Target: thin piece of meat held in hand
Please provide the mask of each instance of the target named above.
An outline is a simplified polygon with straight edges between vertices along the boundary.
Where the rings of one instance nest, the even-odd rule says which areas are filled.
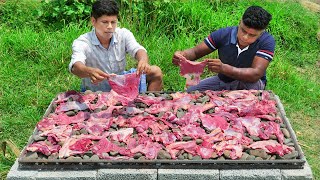
[[[186,78],[186,88],[199,84],[200,80],[200,76],[203,72],[206,65],[207,65],[207,61],[197,62],[191,61],[181,57],[179,67],[180,65],[180,75]]]
[[[120,95],[133,99],[137,97],[139,93],[139,90],[140,76],[138,76],[134,73],[130,74],[120,75],[111,76],[108,81],[113,91],[114,91]]]

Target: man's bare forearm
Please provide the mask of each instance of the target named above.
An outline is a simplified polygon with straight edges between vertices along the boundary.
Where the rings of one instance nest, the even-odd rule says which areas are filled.
[[[246,82],[256,82],[260,79],[262,75],[253,68],[238,68],[231,66],[227,64],[223,64],[222,66],[222,70],[223,71],[219,72],[231,78]]]
[[[89,73],[90,69],[91,68],[86,66],[81,62],[76,62],[73,66],[71,70],[72,73],[81,78],[85,78],[90,76]]]
[[[135,57],[137,60],[138,61],[146,61],[148,64],[149,59],[148,61],[148,56],[145,50],[141,49],[139,50],[138,50],[135,56]]]

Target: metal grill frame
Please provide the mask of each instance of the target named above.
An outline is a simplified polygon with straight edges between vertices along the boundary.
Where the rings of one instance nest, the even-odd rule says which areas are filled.
[[[267,90],[276,102],[279,112],[284,124],[289,132],[293,141],[296,151],[298,151],[298,155],[297,159],[284,160],[280,159],[272,160],[106,160],[102,159],[96,160],[81,160],[77,159],[73,160],[63,159],[26,159],[25,157],[27,152],[25,148],[33,142],[33,136],[37,134],[37,127],[30,137],[26,146],[25,146],[18,159],[19,165],[18,169],[27,170],[77,170],[88,170],[105,168],[122,169],[124,168],[129,169],[197,169],[303,169],[306,160],[300,146],[299,146],[297,138],[287,117],[283,106],[278,96],[271,91]],[[53,98],[43,117],[47,117],[53,109],[53,103],[57,98]],[[163,91],[158,93],[164,93]]]

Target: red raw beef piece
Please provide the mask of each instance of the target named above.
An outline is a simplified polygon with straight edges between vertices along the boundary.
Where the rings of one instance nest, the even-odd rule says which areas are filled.
[[[92,113],[91,116],[88,121],[91,121],[92,119],[99,118],[109,118],[113,117],[113,111],[117,111],[119,109],[123,107],[124,106],[111,106],[109,107],[105,110],[101,111],[97,113]]]
[[[163,143],[164,145],[168,145],[173,143],[176,142],[177,138],[173,133],[169,133],[165,131],[160,134],[157,134],[152,136],[152,139],[156,140],[155,141]]]
[[[227,97],[233,100],[240,99],[250,100],[254,100],[258,98],[251,92],[253,91],[245,90],[238,90],[236,91],[228,91],[223,93],[223,96]]]
[[[111,151],[116,151],[120,153],[118,154],[125,155],[120,159],[129,159],[131,158],[127,156],[132,156],[132,153],[128,150],[122,147],[117,146],[117,145],[112,143],[108,140],[104,138],[97,143],[98,144],[93,145],[92,150],[92,152],[99,156],[99,158],[106,159],[114,159],[107,154],[107,153]]]
[[[67,101],[69,102],[61,103],[59,104],[55,110],[55,113],[59,114],[59,113],[68,111],[73,110],[77,110],[81,111],[87,109],[88,109],[88,107],[86,103],[85,102],[81,103],[76,101]]]
[[[242,124],[242,119],[240,118],[234,118],[236,119],[232,119],[230,123],[231,128],[232,130],[242,133],[243,135],[246,129]]]
[[[270,93],[267,91],[263,91],[261,97],[262,100],[270,100]]]
[[[204,69],[207,64],[207,61],[198,62],[187,60],[186,58],[182,57],[181,56],[179,65],[180,67],[180,73],[182,76],[189,73],[200,73],[202,74]]]
[[[169,125],[168,124],[168,123],[172,124],[169,122],[174,122],[178,120],[177,116],[173,113],[170,111],[166,111],[162,117],[160,118],[163,122],[167,122],[166,123],[169,127],[173,127]]]
[[[190,124],[186,126],[181,128],[182,132],[188,136],[192,137],[194,139],[199,139],[197,138],[204,136],[202,135],[206,135],[206,133],[204,129],[200,127],[196,126],[192,124]]]
[[[182,58],[181,56],[179,65],[180,67],[180,75],[186,78],[186,87],[197,85],[200,81],[200,76],[203,72],[206,65],[207,65],[207,61],[199,62],[190,61],[183,57]]]
[[[161,101],[161,102],[157,104],[153,104],[148,108],[145,109],[146,112],[152,114],[157,114],[161,112],[167,112],[171,110],[173,106],[173,103],[170,101]]]
[[[36,152],[40,152],[45,155],[48,156],[59,151],[61,147],[60,145],[49,145],[45,143],[47,142],[41,141],[37,142],[36,142],[29,145],[26,149],[27,151]]]
[[[112,117],[113,121],[113,123],[114,123],[120,127],[128,127],[129,122],[130,124],[129,119],[127,119],[122,116],[117,116],[119,117]]]
[[[40,121],[37,124],[37,126],[38,130],[43,131],[49,130],[54,128],[55,126],[55,120],[51,117],[48,117],[44,118]]]
[[[177,159],[176,155],[180,150],[184,150],[189,153],[193,155],[196,155],[197,148],[198,146],[195,141],[189,141],[187,142],[176,142],[166,146],[167,151],[168,151],[171,156],[172,159]]]
[[[157,104],[161,102],[160,101],[164,100],[164,97],[160,97],[146,96],[139,95],[134,101],[137,102],[141,102],[149,106],[153,104]]]
[[[230,155],[231,159],[238,159],[242,157],[243,151],[243,146],[240,144],[230,144],[226,146],[226,150],[230,150],[231,151]]]
[[[77,140],[74,144],[70,146],[70,150],[82,151],[84,153],[90,150],[92,145],[93,145],[91,140],[89,139],[81,139]]]
[[[256,117],[266,120],[273,121],[277,121],[282,122],[282,119],[278,116],[274,117],[276,116],[270,115],[257,115]]]
[[[183,92],[174,92],[176,93],[172,93],[171,95],[173,98],[173,100],[176,100],[181,98],[189,94],[185,93],[186,92],[181,93]]]
[[[215,128],[219,128],[223,130],[224,130],[228,129],[229,125],[225,118],[224,118],[220,116],[214,116],[216,115],[211,116],[206,114],[204,114],[199,118],[201,118],[202,124],[204,127],[210,130],[217,129]]]
[[[114,104],[111,104],[113,103],[112,101],[110,98],[110,102],[108,102],[106,96],[107,98],[110,93],[108,92],[102,92],[104,93],[100,93],[94,96],[90,96],[93,95],[95,94],[93,94],[83,95],[88,97],[86,101],[85,101],[90,110],[94,110],[98,108],[100,108],[100,109],[105,106],[109,106]],[[96,103],[92,103],[93,102],[97,97],[97,101]],[[116,102],[114,102],[115,105]]]
[[[263,133],[262,132],[260,128],[260,126],[261,122],[259,118],[251,117],[242,117],[237,119],[240,120],[243,126],[247,128],[246,129],[250,135],[257,136],[258,136]]]
[[[130,74],[120,75],[111,76],[108,81],[113,91],[114,91],[120,95],[122,95],[129,98],[133,100],[134,99],[138,96],[139,92],[139,90],[140,76],[138,76],[134,73]]]
[[[109,129],[113,121],[113,118],[111,118],[111,114],[109,117],[109,113],[104,111],[101,111],[101,112],[93,114],[86,122],[86,124],[85,128],[90,134],[97,135],[97,136],[103,134],[104,131]]]
[[[162,125],[159,123],[155,121],[155,119],[149,121],[150,125],[149,123],[149,127],[152,131],[153,136],[154,135],[157,134],[161,134],[164,130],[168,129],[168,126],[164,125]]]
[[[221,129],[219,128],[214,129],[213,132],[212,130],[210,134],[206,134],[202,136],[202,138],[204,141],[204,143],[208,143],[212,144],[216,142],[218,142],[224,140],[224,135]]]
[[[172,100],[174,101],[173,104],[173,108],[175,114],[179,108],[184,109],[189,109],[191,106],[190,102],[191,102],[193,98],[192,97],[191,95],[188,95],[184,96],[178,99]]]
[[[226,105],[230,105],[232,100],[232,99],[225,98],[219,97],[211,97],[211,102],[213,102],[216,106],[220,107]]]
[[[135,107],[130,107],[126,106],[128,107],[121,108],[119,112],[117,113],[120,115],[127,115],[132,116],[137,114],[141,114],[145,111],[143,111]]]
[[[88,94],[84,94],[83,93],[82,98],[79,99],[84,101],[82,102],[87,102],[91,103],[93,101],[98,97],[99,99],[99,95],[100,97],[103,93],[98,94],[94,93],[90,93]]]
[[[266,141],[259,141],[252,143],[249,147],[253,149],[262,149],[266,151],[268,153],[277,154],[281,156],[282,156],[291,152],[295,149],[294,148],[289,146],[279,144],[277,141],[273,140],[270,140]]]
[[[238,159],[242,157],[242,153],[243,149],[242,145],[237,143],[237,141],[231,140],[227,141],[222,141],[213,145],[213,147],[219,156],[221,156],[224,152],[225,150],[229,150],[231,151],[230,156],[231,159]]]
[[[81,93],[74,90],[71,90],[63,93],[61,93],[57,96],[57,100],[53,101],[58,104],[60,103],[67,102],[69,98],[72,98],[73,101],[78,101],[80,102],[82,98],[82,97]]]
[[[90,134],[100,136],[98,135],[102,135],[104,132],[104,131],[109,129],[113,121],[112,122],[112,118],[107,118],[109,119],[103,118],[92,118],[86,122],[87,126],[85,128]]]
[[[150,126],[150,125],[154,123],[155,119],[156,118],[152,115],[145,116],[139,115],[128,119],[128,122],[129,126],[135,128],[137,132],[141,133],[147,130]]]
[[[204,135],[202,138],[204,140],[201,145],[206,148],[210,148],[213,149],[220,157],[224,152],[225,150],[229,150],[231,151],[230,155],[231,159],[237,159],[241,157],[243,148],[242,147],[243,138],[244,136],[240,133],[233,130],[229,129],[224,132],[219,128],[218,128],[214,130],[209,134]],[[208,152],[202,155],[205,159],[209,157],[209,153]],[[248,145],[251,141],[243,143],[243,144]],[[207,149],[202,149],[202,153],[203,151]]]
[[[47,139],[53,144],[57,144],[59,142],[64,142],[71,136],[72,132],[72,127],[67,125],[62,125],[60,126],[56,126],[52,129],[51,130],[47,130],[39,134],[41,136],[47,136]]]
[[[263,134],[259,136],[260,138],[265,139],[269,139],[270,135],[276,135],[276,137],[277,137],[280,144],[283,144],[284,140],[284,136],[281,130],[280,129],[280,125],[276,123],[271,121],[272,122],[265,123],[261,123],[261,127],[260,128],[264,129],[263,132]]]
[[[238,119],[238,116],[234,114],[227,112],[216,112],[218,113],[210,114],[212,116],[219,116],[224,118],[228,121],[232,121],[231,122],[235,120],[237,117]]]
[[[70,138],[65,142],[63,146],[59,152],[59,158],[64,158],[68,157],[72,155],[80,154],[82,155],[88,151],[91,150],[93,144],[91,139],[87,138],[81,138],[79,139],[75,137],[76,138],[71,137],[73,138]]]
[[[228,130],[224,131],[224,135],[225,135],[224,139],[227,140],[235,140],[237,141],[236,144],[247,145],[247,146],[251,144],[253,141],[253,140],[245,136],[243,133],[235,131],[234,129],[229,128]]]
[[[155,159],[157,157],[158,153],[162,148],[163,146],[160,144],[156,142],[148,141],[144,142],[146,143],[141,143],[136,147],[132,149],[131,148],[131,153],[139,153],[137,152],[143,153],[146,157],[148,159]]]
[[[185,115],[180,118],[173,119],[173,121],[169,121],[169,122],[177,124],[181,126],[185,126],[189,124],[192,124],[197,123],[198,119],[199,120],[201,113],[201,112],[188,111],[188,112],[184,114]]]
[[[121,130],[111,132],[110,134],[111,140],[121,142],[126,142],[129,137],[133,134],[133,128],[125,128],[123,129],[119,129]]]
[[[239,112],[239,116],[252,116],[263,115],[267,115],[267,114],[275,116],[277,114],[276,109],[276,102],[272,100],[263,100],[261,101],[256,101],[246,102],[242,102],[242,104],[239,104],[238,107],[240,107]]]
[[[209,148],[198,146],[197,150],[196,150],[199,155],[204,159],[208,159],[212,157],[212,153],[215,151],[211,148]]]
[[[71,116],[71,117],[63,113],[57,115],[53,115],[52,117],[55,121],[55,124],[58,125],[67,125],[75,123],[80,123],[84,121],[90,117],[90,113],[88,112],[79,111],[77,115]]]

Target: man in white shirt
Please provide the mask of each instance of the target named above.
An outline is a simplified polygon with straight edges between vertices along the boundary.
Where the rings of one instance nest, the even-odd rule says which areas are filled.
[[[110,91],[111,89],[107,80],[110,76],[110,74],[124,74],[126,65],[126,54],[128,53],[138,61],[137,69],[129,72],[135,71],[136,74],[141,76],[142,81],[146,79],[148,91],[158,91],[162,90],[162,74],[161,69],[157,66],[151,66],[148,62],[148,56],[145,48],[138,43],[132,33],[128,29],[122,28],[117,28],[117,24],[119,15],[119,8],[115,0],[99,0],[92,4],[91,22],[94,27],[92,31],[82,35],[73,42],[72,48],[73,52],[69,66],[69,71],[82,79],[81,91],[89,90],[94,91]],[[145,82],[141,82],[140,85],[145,86]]]

